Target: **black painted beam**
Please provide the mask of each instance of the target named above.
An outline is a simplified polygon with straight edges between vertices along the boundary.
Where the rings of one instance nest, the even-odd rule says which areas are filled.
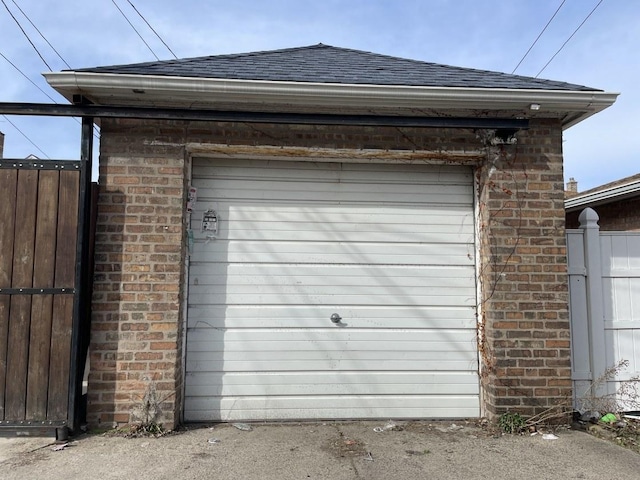
[[[410,116],[300,113],[227,111],[196,109],[160,108],[121,106],[109,106],[78,104],[0,103],[0,114],[11,115],[78,117],[152,119],[173,120],[241,122],[254,123],[342,125],[413,127],[449,128],[494,129],[527,129],[530,125],[528,119],[457,117],[432,117]]]

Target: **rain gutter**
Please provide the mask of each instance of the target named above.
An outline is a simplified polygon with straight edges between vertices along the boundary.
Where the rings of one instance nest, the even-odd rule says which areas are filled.
[[[578,91],[566,90],[439,87],[268,81],[99,73],[66,71],[44,73],[45,78],[51,86],[71,101],[74,95],[84,95],[95,103],[111,105],[132,104],[158,107],[179,104],[183,106],[196,104],[200,108],[221,104],[261,104],[315,108],[319,107],[340,109],[345,107],[362,108],[392,108],[422,110],[447,110],[514,111],[519,112],[522,118],[546,117],[550,116],[563,118],[563,127],[567,128],[608,107],[614,103],[619,94],[593,90]]]
[[[565,210],[569,212],[588,207],[591,207],[640,195],[640,179],[627,184],[613,187],[595,192],[582,194],[572,198],[565,200]]]

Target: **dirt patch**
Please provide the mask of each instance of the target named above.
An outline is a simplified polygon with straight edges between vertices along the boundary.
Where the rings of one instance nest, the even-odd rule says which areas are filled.
[[[364,442],[360,441],[359,440],[341,436],[340,438],[332,440],[326,443],[324,449],[330,452],[337,457],[357,457],[365,455],[367,453]]]
[[[428,434],[437,436],[440,438],[453,442],[457,442],[460,434],[475,437],[488,437],[495,436],[496,432],[488,422],[474,421],[462,421],[453,422],[433,421],[411,421],[403,425],[403,429],[411,433]]]
[[[335,425],[338,434],[338,438],[331,439],[325,443],[322,449],[329,452],[336,457],[351,458],[362,456],[367,454],[366,443],[363,441],[344,434],[339,425]]]
[[[129,424],[113,429],[106,431],[102,435],[108,437],[141,438],[156,438],[176,434],[177,430],[170,430],[166,429],[161,425],[152,423],[150,424]]]
[[[0,470],[6,468],[12,467],[16,468],[18,467],[29,466],[46,459],[47,455],[42,449],[38,449],[40,450],[30,452],[26,452],[18,454],[12,458],[4,461],[0,462]]]
[[[599,438],[607,440],[636,452],[640,454],[640,421],[631,419],[626,419],[622,422],[618,422],[613,424],[605,424],[601,422],[597,424],[586,426],[586,430],[591,434]]]

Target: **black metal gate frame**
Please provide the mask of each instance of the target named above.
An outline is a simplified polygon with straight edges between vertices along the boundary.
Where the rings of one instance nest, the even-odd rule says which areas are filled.
[[[0,288],[0,295],[67,294],[74,295],[69,377],[67,421],[0,421],[0,434],[43,435],[55,433],[58,439],[65,439],[71,431],[76,431],[81,427],[80,402],[82,394],[82,384],[90,324],[90,303],[89,254],[91,198],[91,178],[93,143],[93,118],[83,116],[82,123],[80,160],[58,160],[0,159],[0,169],[80,170],[77,236],[75,266],[75,285],[71,288]]]
[[[289,123],[333,125],[388,126],[402,127],[435,128],[494,129],[497,137],[506,138],[518,131],[530,128],[528,119],[506,118],[441,117],[328,114],[306,114],[300,113],[228,111],[95,105],[82,96],[74,96],[72,104],[43,104],[0,102],[0,114],[10,115],[76,117],[82,117],[81,154],[81,175],[77,255],[72,347],[69,394],[69,419],[64,429],[76,430],[79,426],[79,404],[81,393],[85,345],[82,337],[83,327],[89,329],[89,321],[85,327],[81,323],[82,315],[90,312],[90,300],[87,295],[89,266],[90,208],[91,167],[93,148],[93,118],[125,118],[197,121],[228,121],[252,123]],[[19,427],[28,429],[34,426],[10,425],[14,429]],[[0,422],[0,433],[6,425]],[[0,167],[5,164],[6,160],[0,162]]]

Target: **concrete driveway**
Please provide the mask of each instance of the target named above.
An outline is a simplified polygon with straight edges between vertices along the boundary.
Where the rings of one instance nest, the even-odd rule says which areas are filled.
[[[69,479],[240,479],[245,480],[286,479],[430,479],[617,479],[640,478],[640,455],[582,432],[563,430],[556,432],[557,440],[544,439],[541,434],[533,436],[492,436],[472,423],[458,422],[398,422],[402,430],[373,431],[377,427],[383,427],[385,422],[253,424],[248,432],[227,424],[190,429],[160,438],[140,438],[132,439],[99,435],[84,435],[74,439],[63,450],[53,451],[52,439],[36,438],[0,438],[0,479],[62,478]]]

